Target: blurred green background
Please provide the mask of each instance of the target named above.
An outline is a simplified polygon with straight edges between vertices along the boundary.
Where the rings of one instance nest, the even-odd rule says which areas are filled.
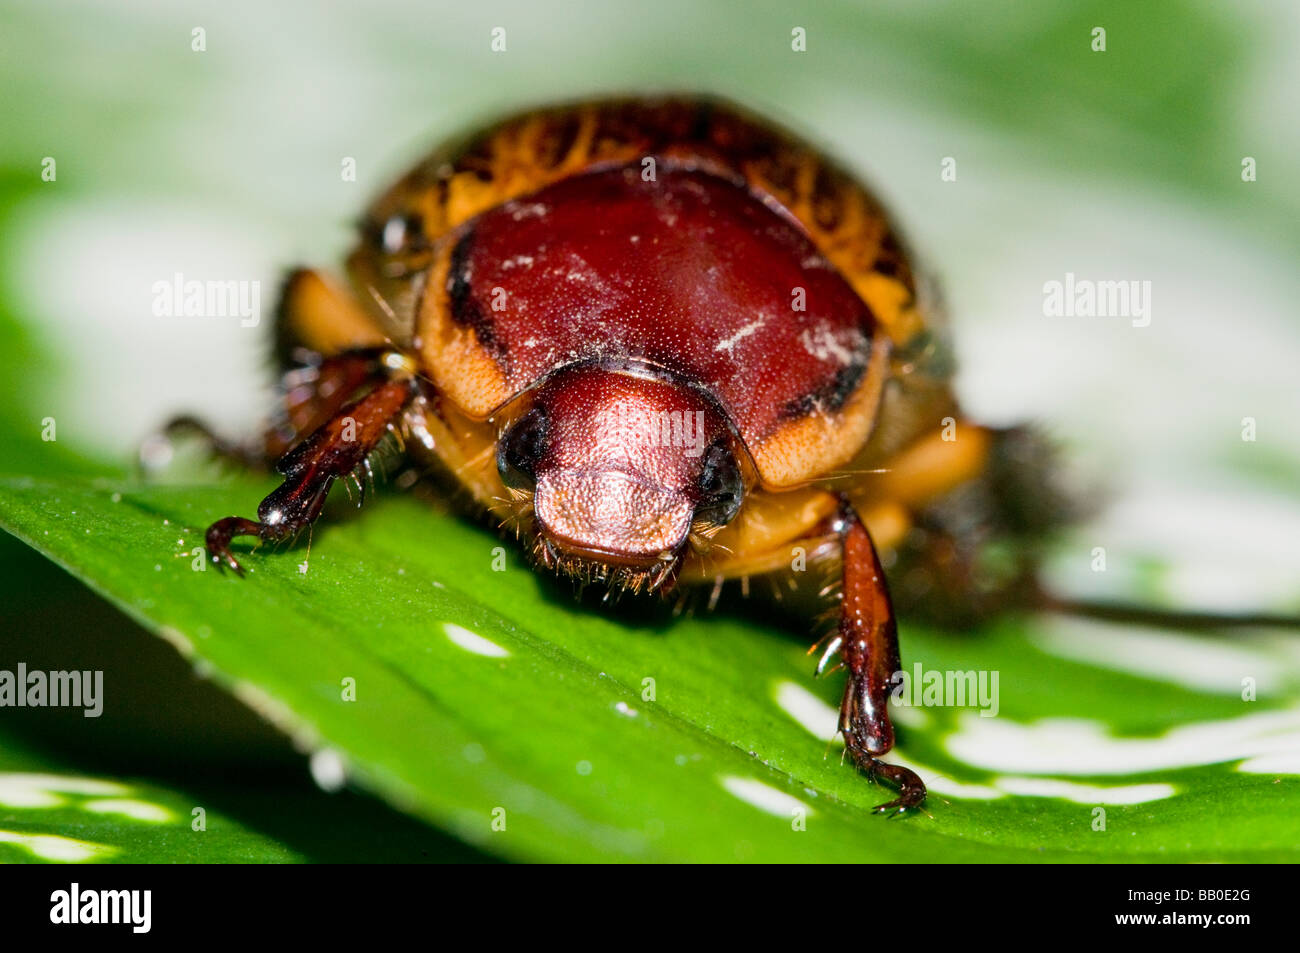
[[[782,3],[357,4],[141,3],[117,8],[60,0],[6,3],[0,21],[0,472],[26,476],[127,478],[137,443],[171,413],[197,409],[228,434],[250,433],[269,404],[269,317],[279,276],[294,263],[335,264],[366,201],[440,138],[505,110],[608,91],[688,90],[724,95],[788,123],[858,170],[890,206],[947,303],[961,364],[958,389],[974,417],[998,423],[1038,418],[1068,445],[1081,483],[1106,485],[1111,504],[1057,555],[1048,578],[1067,593],[1157,600],[1180,608],[1294,610],[1300,601],[1300,420],[1295,371],[1300,364],[1300,233],[1299,10],[1293,4],[944,2]],[[406,859],[487,857],[359,793],[328,795],[311,785],[303,755],[130,620],[8,536],[0,542],[0,665],[103,667],[133,699],[88,728],[75,713],[0,711],[0,772],[75,771],[129,778],[179,817],[201,796],[242,833],[211,859]],[[174,275],[261,281],[263,326],[154,317],[151,286]],[[1043,317],[1042,285],[1065,275],[1153,282],[1152,323]],[[165,856],[162,834],[145,831],[125,857]],[[76,812],[40,819],[52,831],[95,833]],[[1300,657],[1279,642],[1277,683],[1293,685]],[[1106,545],[1110,571],[1089,572],[1090,551]],[[45,417],[58,420],[58,442],[40,440]],[[1255,159],[1258,181],[1242,182],[1242,158]],[[956,159],[957,181],[940,180],[943,158]],[[791,50],[793,28],[806,30],[807,52]],[[489,49],[495,27],[505,28],[506,51]],[[356,182],[339,176],[344,158],[356,159]],[[1245,417],[1255,418],[1257,440],[1240,439]],[[41,180],[44,158],[57,161],[56,181]],[[1106,29],[1106,51],[1092,50],[1094,27]]]

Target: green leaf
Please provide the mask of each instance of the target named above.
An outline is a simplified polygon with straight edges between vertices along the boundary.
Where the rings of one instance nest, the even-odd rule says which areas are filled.
[[[364,797],[352,794],[330,795],[304,784],[260,783],[254,776],[238,783],[210,778],[167,784],[151,779],[86,772],[38,747],[29,747],[20,733],[0,732],[0,863],[272,863],[355,860],[360,852],[370,861],[408,862],[429,859],[480,860],[472,851],[390,811]]]
[[[1281,860],[1291,857],[1300,838],[1295,779],[1235,770],[1233,762],[1282,750],[1269,743],[1297,730],[1287,709],[1262,714],[1233,694],[1195,690],[1062,658],[1035,630],[1014,622],[966,639],[903,628],[905,660],[928,669],[997,670],[1001,681],[999,718],[983,720],[974,710],[904,710],[900,753],[932,782],[931,816],[890,822],[867,812],[885,793],[840,761],[838,746],[829,748],[838,681],[812,682],[800,627],[720,615],[674,620],[633,607],[622,614],[583,605],[526,567],[508,546],[506,571],[493,571],[495,536],[409,497],[380,498],[354,517],[321,525],[311,548],[249,554],[247,579],[195,568],[202,527],[217,516],[249,510],[270,484],[244,479],[213,486],[145,487],[96,481],[12,478],[0,483],[0,521],[207,669],[216,681],[364,787],[490,853],[511,859],[768,861]],[[1079,743],[1134,762],[1116,774],[1104,763],[1081,772],[1050,745],[1054,724],[1066,717],[1092,719],[1103,736]],[[987,760],[1020,751],[1028,738],[1048,741],[1045,780],[1032,764],[990,768]],[[1297,677],[1263,641],[1240,664],[1291,686]],[[1223,749],[1188,753],[1177,732],[1214,732]],[[1009,733],[1007,746],[982,741],[984,724]],[[1141,802],[1105,804],[1106,830],[1093,830],[1099,803],[1136,798]]]
[[[88,671],[99,679],[92,719],[80,707],[0,709],[0,862],[338,862],[364,858],[371,861],[484,860],[485,856],[362,793],[323,790],[311,781],[302,758],[289,741],[195,671],[166,643],[135,625],[76,580],[8,534],[0,533],[0,670]]]
[[[84,775],[78,772],[0,771],[0,863],[199,862],[203,863],[288,862],[302,859],[299,854],[220,813],[192,815],[194,808],[177,792],[151,785]],[[205,829],[192,831],[191,823],[201,823]]]

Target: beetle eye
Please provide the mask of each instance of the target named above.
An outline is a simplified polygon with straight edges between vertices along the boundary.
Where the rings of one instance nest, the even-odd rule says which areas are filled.
[[[380,229],[379,240],[383,251],[387,254],[394,255],[410,249],[422,236],[423,225],[421,217],[417,214],[395,214],[385,221]]]
[[[498,471],[504,484],[511,489],[530,490],[535,486],[537,465],[546,449],[548,422],[544,410],[535,406],[509,428],[499,442],[497,456]]]
[[[701,498],[695,512],[695,519],[717,526],[725,525],[734,518],[740,507],[744,496],[744,485],[736,457],[724,443],[714,443],[705,453],[697,486]]]

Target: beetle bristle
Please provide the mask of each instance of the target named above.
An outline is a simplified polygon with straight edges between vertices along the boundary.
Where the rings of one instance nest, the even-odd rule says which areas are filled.
[[[507,497],[495,496],[491,499],[495,505],[494,512],[501,514],[498,521],[498,530],[502,535],[511,536],[519,540],[524,540],[527,534],[531,532],[534,509],[533,494],[525,490],[506,488]],[[536,551],[537,540],[533,540],[534,557],[538,555]]]
[[[677,560],[668,560],[650,568],[639,568],[615,566],[599,561],[562,554],[539,533],[532,548],[535,565],[552,571],[559,576],[571,578],[582,587],[598,586],[604,590],[603,601],[613,603],[625,594],[640,595],[666,591],[675,575]]]
[[[662,557],[655,565],[647,567],[623,567],[588,558],[566,554],[537,529],[534,517],[534,498],[532,492],[507,489],[510,498],[495,497],[493,502],[501,504],[497,511],[504,511],[497,524],[502,535],[511,535],[524,542],[529,559],[536,566],[573,581],[579,590],[589,586],[598,586],[605,590],[604,601],[614,603],[624,594],[641,595],[667,592],[672,586],[681,561],[678,554]]]
[[[767,576],[767,581],[770,591],[770,596],[773,601],[779,604],[785,602],[785,593],[780,580],[776,577],[772,576]]]

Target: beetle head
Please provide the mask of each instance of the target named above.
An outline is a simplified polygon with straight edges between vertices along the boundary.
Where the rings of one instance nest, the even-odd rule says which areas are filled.
[[[745,489],[730,430],[710,401],[689,386],[652,376],[590,367],[563,371],[539,387],[528,410],[508,427],[498,444],[498,467],[507,488],[532,493],[539,562],[562,571],[634,589],[656,589],[670,582],[693,532],[706,534],[729,521],[740,507]]]

